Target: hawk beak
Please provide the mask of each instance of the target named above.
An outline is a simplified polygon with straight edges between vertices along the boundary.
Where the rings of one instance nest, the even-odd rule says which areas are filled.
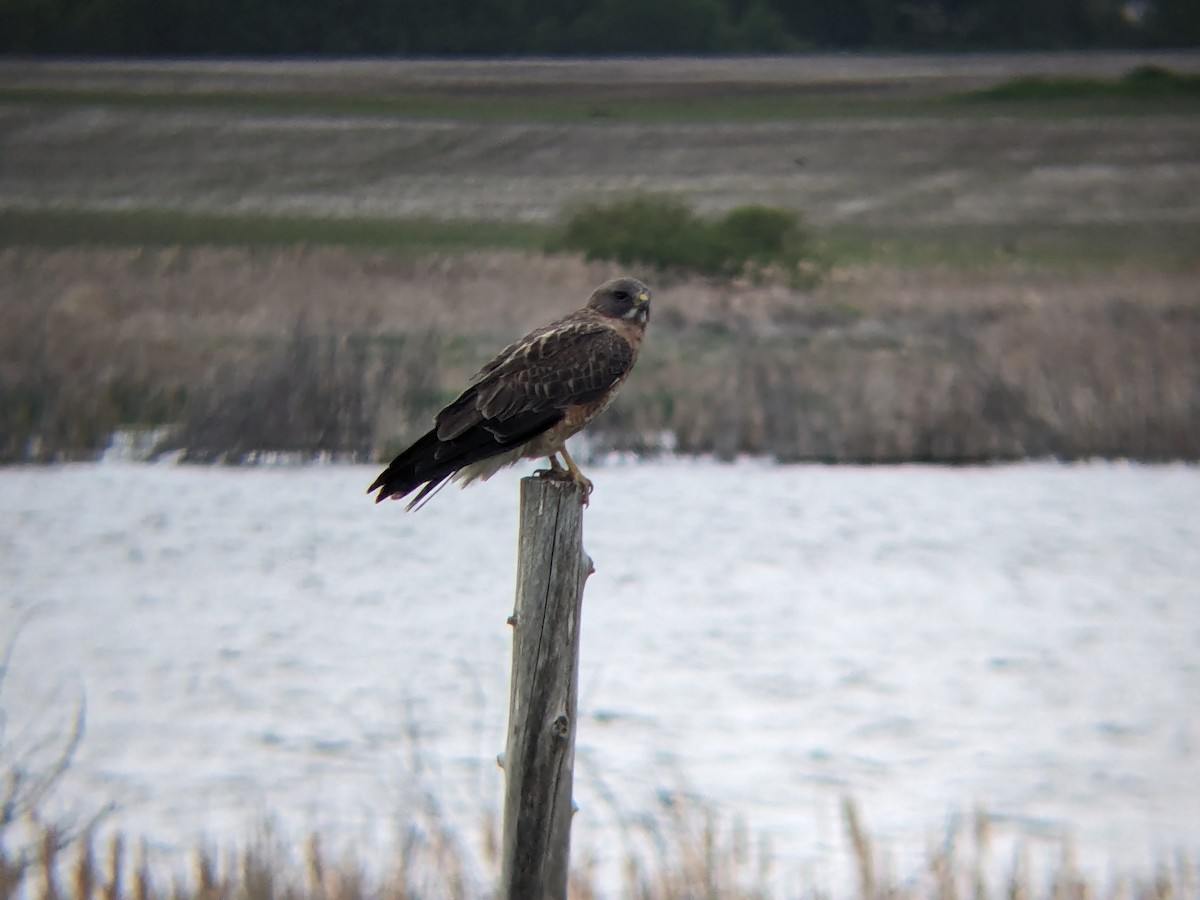
[[[634,312],[636,320],[644,326],[648,323],[650,313],[649,306],[650,294],[644,291],[635,295],[635,303]]]
[[[624,312],[622,317],[629,320],[638,322],[644,325],[648,320],[650,311],[649,307],[650,295],[649,290],[643,290],[632,296],[632,306]]]

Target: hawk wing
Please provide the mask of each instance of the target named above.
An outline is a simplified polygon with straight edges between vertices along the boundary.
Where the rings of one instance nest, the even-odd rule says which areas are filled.
[[[577,314],[533,332],[504,350],[473,377],[471,386],[437,415],[434,428],[396,458],[368,490],[381,489],[376,502],[390,496],[402,497],[421,487],[410,508],[463,468],[515,450],[559,424],[573,413],[579,413],[579,428],[589,419],[589,406],[598,410],[632,367],[636,352],[627,340],[607,323]]]
[[[472,378],[472,386],[438,414],[436,433],[440,440],[452,440],[479,424],[501,434],[511,431],[517,423],[553,417],[547,428],[565,416],[568,407],[595,403],[615,387],[633,364],[634,352],[628,341],[606,323],[569,318],[532,333],[504,350]]]

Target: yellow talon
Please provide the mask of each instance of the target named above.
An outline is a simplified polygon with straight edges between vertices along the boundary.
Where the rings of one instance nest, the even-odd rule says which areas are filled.
[[[581,486],[584,491],[584,497],[583,502],[585,506],[588,505],[589,499],[594,487],[592,481],[585,476],[568,453],[564,445],[560,452],[567,467],[567,472],[571,480]]]
[[[557,454],[553,454],[548,457],[550,468],[536,471],[534,475],[541,478],[547,478],[574,483],[580,486],[584,492],[583,505],[588,506],[590,495],[594,487],[592,481],[585,476],[564,448],[556,452],[561,454],[566,465],[566,469],[558,463]]]

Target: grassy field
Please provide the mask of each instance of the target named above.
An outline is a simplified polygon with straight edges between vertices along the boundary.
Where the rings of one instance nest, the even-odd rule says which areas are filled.
[[[751,280],[718,283],[640,272],[656,289],[655,320],[640,371],[602,429],[608,443],[650,447],[667,431],[687,451],[771,453],[782,458],[964,461],[1037,455],[1200,456],[1199,354],[1200,54],[1178,53],[718,60],[245,62],[0,61],[0,294],[0,387],[5,459],[90,455],[113,427],[191,415],[211,418],[232,397],[312,380],[314,397],[353,396],[362,415],[336,447],[349,456],[386,454],[495,349],[523,330],[577,305],[612,267],[539,252],[567,213],[585,201],[638,191],[671,192],[710,216],[753,202],[800,211],[815,248],[806,285]],[[320,373],[286,370],[321,359]]]
[[[226,215],[163,210],[115,210],[49,209],[0,210],[0,245],[28,247],[280,247],[310,245],[375,248],[410,254],[472,250],[482,247],[528,250],[539,249],[550,233],[548,227],[534,223],[508,223],[493,221],[449,221],[424,218],[397,219],[335,218],[306,216]]]

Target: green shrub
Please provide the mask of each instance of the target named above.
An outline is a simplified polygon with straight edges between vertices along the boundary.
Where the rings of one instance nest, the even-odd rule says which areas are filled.
[[[1038,101],[1175,98],[1194,97],[1200,95],[1200,76],[1187,73],[1178,73],[1170,69],[1153,65],[1144,65],[1133,68],[1116,80],[1077,77],[1057,78],[1038,76],[1019,77],[988,88],[967,94],[969,98],[987,101]]]
[[[712,226],[715,236],[714,247],[723,257],[720,267],[730,274],[737,274],[748,266],[763,268],[777,263],[791,270],[801,261],[805,244],[798,214],[793,211],[757,205],[749,205],[735,208]]]
[[[1126,92],[1138,96],[1155,96],[1166,95],[1195,96],[1200,94],[1200,76],[1188,73],[1178,73],[1168,68],[1148,64],[1133,68],[1122,77],[1119,83]]]
[[[627,265],[643,264],[662,269],[695,264],[694,255],[700,224],[686,203],[673,198],[649,194],[636,196],[610,205],[588,204],[570,217],[560,238],[552,245],[553,249],[582,251],[589,260],[612,260]]]
[[[583,206],[568,217],[560,234],[547,243],[551,252],[571,251],[583,253],[588,260],[609,260],[628,266],[645,266],[662,272],[730,279],[748,271],[757,273],[776,265],[796,278],[807,247],[799,216],[793,211],[757,205],[737,207],[716,222],[698,217],[686,202],[670,195],[640,194],[607,204],[591,203]]]

